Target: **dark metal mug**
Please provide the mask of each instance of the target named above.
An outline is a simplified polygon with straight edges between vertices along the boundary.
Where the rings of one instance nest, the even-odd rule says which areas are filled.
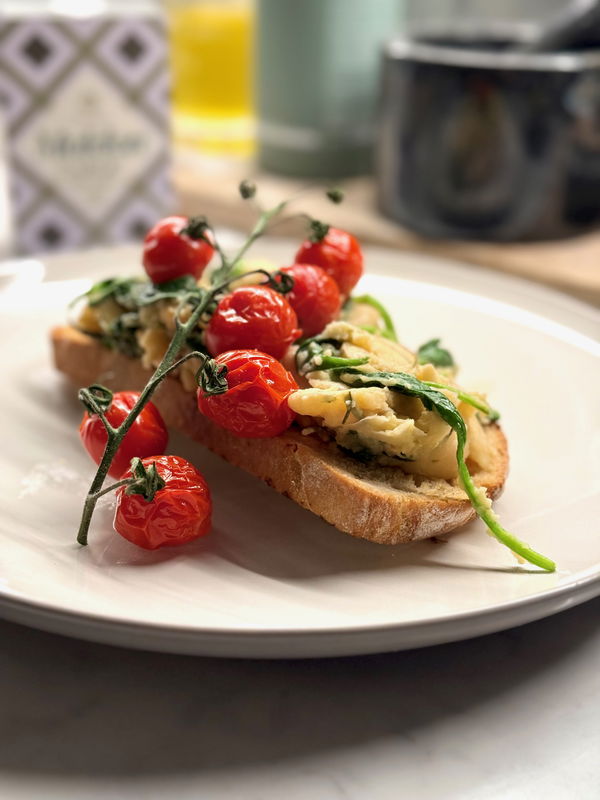
[[[391,41],[384,50],[377,166],[379,202],[382,212],[418,232],[433,237],[470,238],[505,241],[556,238],[600,225],[600,50],[541,54],[509,51],[506,36],[493,35],[485,42],[478,31],[464,31]]]

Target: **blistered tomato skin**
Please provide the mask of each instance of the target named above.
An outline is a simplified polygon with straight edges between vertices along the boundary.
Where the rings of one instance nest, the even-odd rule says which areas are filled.
[[[167,485],[158,491],[150,503],[140,494],[127,495],[123,486],[116,491],[116,505],[114,528],[121,536],[140,547],[151,550],[167,546],[181,545],[206,535],[211,528],[212,502],[208,484],[195,467],[184,459],[176,456],[145,457],[142,461],[146,468],[154,463],[159,474]],[[129,469],[122,478],[132,477]]]
[[[148,276],[156,285],[189,274],[198,280],[214,253],[214,248],[201,238],[193,238],[181,232],[188,223],[188,218],[181,216],[170,216],[161,220],[147,232],[143,245],[143,265]]]
[[[295,379],[279,362],[267,354],[254,350],[236,350],[218,356],[215,361],[228,367],[227,378],[228,390],[223,394],[208,396],[198,389],[198,405],[200,412],[217,424],[238,436],[246,438],[268,438],[280,434],[291,425],[294,415],[287,402],[290,393],[298,389]]]
[[[109,470],[109,475],[117,478],[128,468],[133,457],[143,458],[149,455],[160,455],[164,453],[168,442],[168,432],[160,413],[152,402],[148,402],[134,422],[125,436],[114,457]],[[79,430],[81,440],[85,448],[94,461],[99,464],[103,456],[107,441],[107,432],[99,417],[86,411],[81,422]],[[120,426],[139,398],[139,392],[118,392],[113,395],[112,403],[104,414],[109,422],[115,429]]]
[[[213,356],[232,350],[250,348],[255,349],[279,359],[283,357],[290,344],[301,336],[302,332],[298,326],[298,319],[295,311],[283,295],[265,286],[246,286],[235,290],[221,299],[206,328],[205,339],[208,350]]]
[[[294,279],[293,289],[284,296],[296,312],[299,324],[302,328],[304,337],[313,336],[321,332],[327,324],[337,318],[341,305],[341,296],[336,282],[320,267],[314,265],[297,263],[288,267],[283,267],[280,271],[289,275]]]
[[[296,263],[311,264],[322,267],[335,281],[342,295],[347,297],[358,282],[363,273],[363,255],[358,241],[350,233],[331,227],[325,237],[319,242],[304,241],[297,252],[295,259]]]

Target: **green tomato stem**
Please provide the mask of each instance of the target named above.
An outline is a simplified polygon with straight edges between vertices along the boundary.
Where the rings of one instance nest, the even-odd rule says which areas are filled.
[[[113,491],[123,486],[127,486],[134,482],[134,478],[127,478],[118,481],[114,483],[109,486],[102,489],[95,494],[95,500],[99,499],[100,497]]]
[[[384,323],[384,328],[380,333],[383,337],[396,342],[398,341],[393,321],[387,309],[375,298],[370,295],[367,294],[356,297],[351,297],[352,302],[365,304],[370,306],[378,312]]]

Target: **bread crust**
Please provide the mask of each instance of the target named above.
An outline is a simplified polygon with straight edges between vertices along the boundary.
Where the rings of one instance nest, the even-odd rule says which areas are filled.
[[[348,534],[382,544],[395,545],[444,534],[464,524],[476,516],[465,493],[453,483],[406,474],[396,467],[372,467],[344,454],[334,443],[323,442],[313,435],[304,436],[295,426],[277,437],[257,440],[240,438],[217,426],[198,412],[194,394],[185,390],[177,378],[168,375],[153,397],[167,425],[182,432],[228,461],[261,479],[278,491]],[[95,339],[69,326],[60,326],[50,333],[56,367],[78,386],[99,382],[113,389],[140,390],[152,374],[137,360],[128,358],[103,346]],[[472,471],[475,482],[486,488],[490,497],[496,498],[502,490],[508,470],[507,442],[498,424],[491,424],[485,428],[495,455],[493,469]]]

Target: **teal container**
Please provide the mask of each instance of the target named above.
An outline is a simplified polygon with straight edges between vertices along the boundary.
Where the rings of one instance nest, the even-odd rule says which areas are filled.
[[[259,165],[267,170],[291,176],[311,178],[339,178],[371,172],[375,130],[378,77],[382,44],[400,30],[404,0],[258,0],[257,55],[258,155]]]

